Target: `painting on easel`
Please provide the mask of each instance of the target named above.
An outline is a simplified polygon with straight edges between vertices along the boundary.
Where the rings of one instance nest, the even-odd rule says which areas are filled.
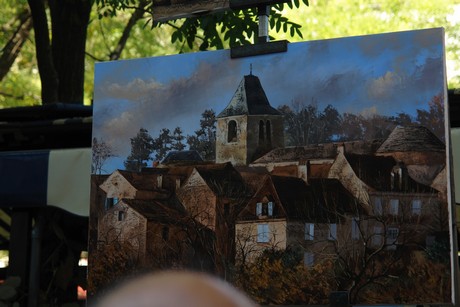
[[[90,223],[89,288],[94,296],[111,282],[132,272],[171,269],[198,270],[214,274],[242,289],[260,305],[328,304],[330,293],[345,290],[352,304],[401,304],[448,303],[452,302],[451,205],[450,161],[443,31],[439,28],[289,44],[287,52],[234,59],[224,50],[96,64],[94,104],[92,198]]]

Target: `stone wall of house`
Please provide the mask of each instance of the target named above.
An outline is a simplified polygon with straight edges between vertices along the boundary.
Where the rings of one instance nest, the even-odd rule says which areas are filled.
[[[101,185],[101,187],[107,194],[107,198],[123,198],[134,199],[136,196],[136,189],[125,179],[120,175],[114,172],[108,180]]]
[[[195,218],[196,221],[209,228],[215,231],[216,225],[216,209],[217,197],[212,192],[207,185],[203,183],[204,184],[198,184],[195,186],[191,185],[187,185],[181,188],[177,193],[178,198],[184,206],[191,217]]]
[[[106,244],[109,244],[114,241],[117,241],[121,243],[128,243],[132,249],[133,253],[133,257],[139,255],[139,259],[142,259],[146,248],[146,242],[147,220],[137,212],[122,202],[120,202],[110,209],[107,212],[99,221],[98,234],[98,239]]]
[[[237,223],[235,228],[236,232],[236,242],[237,258],[240,257],[242,252],[246,254],[248,260],[252,259],[261,253],[265,249],[274,247],[281,250],[286,249],[287,245],[286,221],[283,219],[275,220],[271,220],[240,222]],[[268,225],[268,240],[265,242],[261,242],[258,232],[258,225]]]

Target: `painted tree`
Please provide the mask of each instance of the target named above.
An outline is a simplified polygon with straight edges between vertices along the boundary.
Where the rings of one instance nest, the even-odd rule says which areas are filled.
[[[422,125],[431,129],[434,134],[441,140],[445,143],[445,138],[444,105],[444,98],[442,94],[440,94],[433,97],[428,103],[429,108],[428,110],[418,109],[417,112],[417,116],[416,120]]]
[[[181,128],[180,127],[176,127],[173,132],[172,139],[171,149],[174,150],[179,151],[184,150],[186,146],[184,143],[185,137]]]
[[[92,174],[98,174],[98,175],[102,174],[104,165],[109,158],[116,157],[111,146],[103,140],[98,138],[94,137],[92,141],[92,169],[91,167]]]
[[[200,120],[200,129],[195,131],[195,135],[187,136],[187,143],[191,150],[195,150],[199,152],[203,159],[208,160],[215,160],[215,150],[216,128],[216,116],[215,112],[211,109],[207,109],[202,113],[202,117]]]
[[[337,109],[330,105],[326,106],[322,111],[318,110],[318,105],[316,101],[312,101],[312,103],[305,105],[301,102],[296,100],[291,103],[291,106],[283,105],[277,109],[284,115],[285,121],[285,130],[287,137],[287,145],[292,146],[304,146],[312,144],[326,143],[338,138],[339,136],[342,119]]]
[[[271,247],[269,247],[251,261],[247,263],[243,275],[237,265],[235,280],[235,285],[242,289],[258,303],[262,305],[286,305],[327,304],[330,292],[335,290],[333,270],[333,261],[325,259],[311,268],[304,265],[301,251],[294,248],[288,248],[285,250],[281,250]]]
[[[152,160],[151,154],[153,153],[153,139],[148,132],[148,130],[141,127],[136,136],[130,139],[131,145],[131,153],[124,162],[125,170],[137,171],[141,171],[142,167],[146,167],[148,161]]]
[[[160,132],[158,137],[153,140],[153,149],[155,153],[155,160],[157,161],[161,161],[172,148],[172,145],[173,137],[170,130],[166,128],[162,128]]]

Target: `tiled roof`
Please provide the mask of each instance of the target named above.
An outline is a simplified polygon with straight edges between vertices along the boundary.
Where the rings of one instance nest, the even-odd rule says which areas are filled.
[[[349,210],[348,203],[353,201],[351,196],[337,179],[311,179],[307,185],[302,179],[291,177],[271,176],[278,195],[289,218],[294,219],[300,219],[304,221],[325,222],[335,222],[337,218],[337,214]]]
[[[254,193],[259,189],[262,183],[263,181],[264,183],[266,176],[270,176],[268,170],[264,167],[252,167],[242,166],[244,167],[239,166],[241,167],[236,167],[237,170],[240,174],[244,182],[249,189]]]
[[[265,93],[258,77],[251,74],[245,76],[240,83],[234,95],[227,106],[217,117],[222,117],[238,115],[259,115],[263,114],[274,115],[281,115],[281,113],[271,106]]]
[[[380,140],[364,141],[360,140],[358,141],[352,141],[336,143],[314,144],[303,146],[290,146],[282,148],[278,148],[274,149],[260,158],[254,161],[253,164],[274,162],[297,161],[305,162],[306,160],[317,159],[331,159],[335,158],[340,147],[343,147],[345,154],[373,154],[383,142]]]
[[[184,209],[180,203],[174,198],[169,199],[164,201],[152,200],[145,200],[125,199],[121,200],[127,205],[149,220],[156,220],[162,222],[174,222],[179,217],[184,216]]]
[[[322,159],[327,158],[332,159],[336,157],[337,153],[337,147],[333,144],[323,144],[325,145],[303,146],[294,146],[290,147],[278,148],[274,149],[265,155],[258,159],[253,162],[253,164],[264,163],[276,162],[295,161],[305,161],[311,159]]]
[[[423,126],[397,126],[379,148],[376,153],[403,152],[411,152],[415,151],[420,152],[440,152],[445,151],[445,144],[440,140],[427,128]]]
[[[200,175],[215,194],[219,196],[230,197],[240,197],[246,195],[246,187],[240,174],[236,170],[229,162],[225,164],[219,164],[211,166],[202,166],[196,167],[196,169]]]
[[[161,164],[165,165],[166,164],[170,164],[180,162],[202,162],[203,160],[199,153],[195,150],[185,150],[183,151],[170,151],[166,156],[161,162]]]
[[[141,173],[123,170],[118,170],[118,171],[125,179],[129,181],[132,186],[138,190],[146,191],[147,190],[151,190],[153,189],[155,185],[155,181],[158,175],[156,174],[145,173]]]

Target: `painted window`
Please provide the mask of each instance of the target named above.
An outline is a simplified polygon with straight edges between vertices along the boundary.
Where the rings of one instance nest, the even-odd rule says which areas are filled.
[[[273,216],[273,208],[274,206],[273,202],[268,202],[267,206],[267,210],[268,216]]]
[[[387,244],[395,244],[397,241],[399,234],[399,229],[395,227],[389,227],[387,230],[386,236],[387,240]]]
[[[257,225],[257,242],[262,243],[268,243],[269,241],[270,234],[269,231],[269,225],[267,224],[261,224]]]
[[[329,226],[329,229],[328,240],[336,240],[337,236],[337,224],[333,223],[332,222]]]
[[[392,199],[390,200],[390,204],[389,213],[392,215],[397,215],[399,211],[399,200],[397,199]]]
[[[382,227],[380,226],[374,226],[374,232],[372,238],[372,244],[376,246],[378,246],[382,245]]]
[[[314,224],[312,223],[305,223],[305,240],[314,240]]]
[[[257,216],[261,216],[262,214],[262,203],[260,202],[259,201],[256,205],[256,214]]]
[[[411,213],[415,215],[420,215],[422,210],[422,203],[420,199],[413,199],[411,205]]]
[[[113,205],[113,198],[107,198],[106,197],[104,206],[105,210],[106,210],[110,209]]]
[[[161,188],[159,189],[163,188],[163,177],[161,174],[157,176],[157,188]]]
[[[310,267],[314,265],[314,258],[315,258],[313,253],[311,252],[304,252],[304,264],[305,266]]]
[[[256,205],[256,215],[259,216],[273,216],[274,207],[274,203],[272,202],[265,203],[259,202]]]
[[[124,221],[126,216],[126,213],[123,211],[118,211],[118,221]]]
[[[266,125],[266,141],[267,145],[271,146],[271,124],[269,120],[267,120]]]
[[[235,120],[230,120],[228,124],[228,137],[227,141],[230,143],[231,142],[236,142],[237,140],[237,125]]]
[[[262,119],[261,121],[260,119],[259,124],[259,145],[261,145],[265,144],[265,125]]]
[[[263,120],[260,120],[259,123],[259,145],[267,145],[271,146],[271,123],[268,119],[265,123]]]
[[[118,198],[106,198],[105,201],[105,209],[107,210],[111,208],[118,202]]]

